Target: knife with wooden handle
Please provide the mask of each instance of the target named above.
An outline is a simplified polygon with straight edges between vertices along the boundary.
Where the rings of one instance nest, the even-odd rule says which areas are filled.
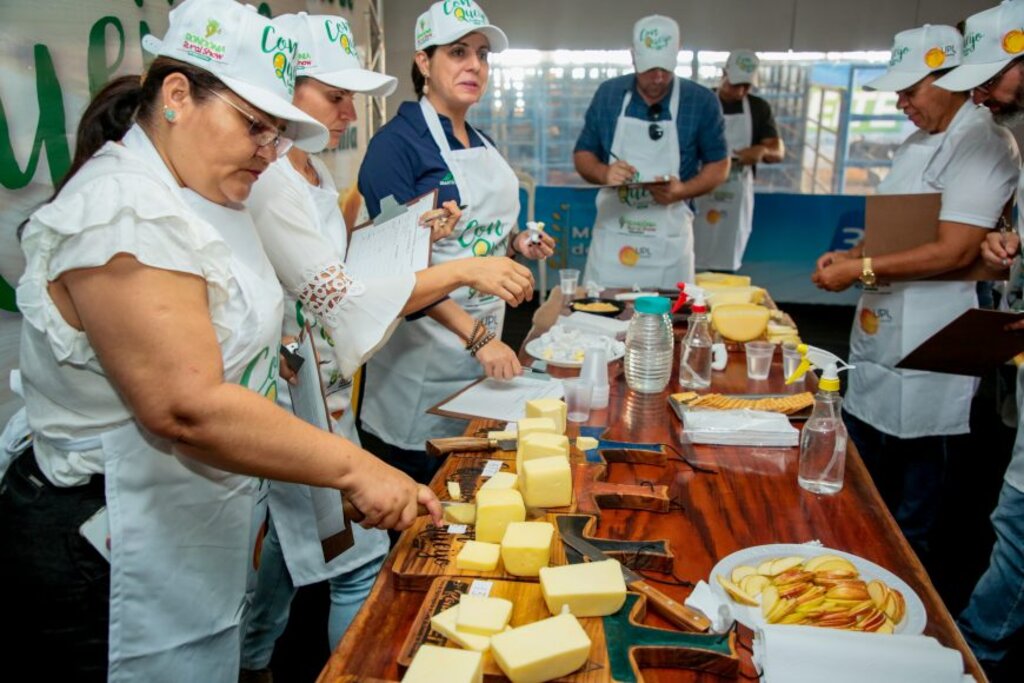
[[[501,439],[495,439],[471,437],[432,438],[426,442],[426,450],[429,455],[436,457],[442,457],[455,452],[474,452],[500,450],[507,451],[516,451],[518,441],[516,437]],[[660,443],[644,443],[617,441],[597,439],[598,444],[595,450],[635,450],[661,452],[664,446]],[[577,438],[569,438],[570,445],[576,445]]]

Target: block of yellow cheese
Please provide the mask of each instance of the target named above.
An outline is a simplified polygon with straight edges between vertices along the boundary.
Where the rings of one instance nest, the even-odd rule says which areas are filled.
[[[755,287],[721,287],[712,289],[707,293],[706,300],[709,306],[713,309],[719,305],[737,303],[759,303],[763,298],[763,290]]]
[[[472,503],[459,503],[444,504],[443,509],[444,521],[450,524],[474,524],[476,520],[476,506]]]
[[[480,652],[441,647],[424,644],[419,648],[403,678],[401,683],[483,683],[483,658]]]
[[[453,501],[457,501],[461,499],[461,487],[458,481],[446,481],[446,488],[449,496]]]
[[[456,568],[480,571],[491,571],[496,570],[501,549],[499,544],[470,540],[465,543],[456,557]]]
[[[556,616],[502,632],[493,636],[491,640],[493,656],[500,668],[513,683],[540,683],[565,676],[580,668],[587,661],[592,642],[573,614],[561,614]]]
[[[702,272],[695,275],[695,282],[698,286],[703,287],[716,284],[727,286],[751,286],[751,279],[749,276],[712,272]]]
[[[508,523],[525,520],[525,506],[520,492],[512,489],[490,489],[479,491],[477,495],[476,540],[493,543],[500,543]]]
[[[581,436],[576,438],[575,445],[580,451],[586,451],[597,448],[600,442],[596,438]]]
[[[554,421],[546,417],[528,417],[517,421],[517,435],[520,440],[528,434],[540,432],[554,433],[561,434]]]
[[[548,418],[552,420],[559,434],[565,434],[567,415],[567,407],[565,402],[559,399],[546,398],[527,401],[525,407],[525,413],[527,418]]]
[[[480,490],[497,489],[514,489],[517,487],[518,475],[510,472],[498,472],[489,478],[480,486]]]
[[[568,459],[569,455],[569,442],[567,437],[561,434],[541,433],[533,433],[519,438],[516,459],[516,471],[522,474],[524,462],[533,459],[560,455]]]
[[[626,595],[626,586],[618,560],[609,559],[604,561],[544,568],[539,571],[541,588],[547,607],[552,614],[560,614],[564,605],[568,606],[570,613],[580,617],[603,616],[617,612],[624,603]]]
[[[501,543],[501,554],[505,569],[509,573],[516,576],[538,576],[540,569],[549,565],[552,540],[554,536],[554,526],[548,522],[515,522],[508,525]]]
[[[745,342],[760,338],[766,331],[769,318],[768,309],[754,304],[722,304],[713,309],[711,315],[712,322],[717,331],[725,338],[737,342]]]
[[[509,622],[512,610],[512,602],[503,598],[477,596],[465,594],[460,598],[459,609],[457,614],[456,627],[461,632],[484,636],[491,636],[504,630]]]
[[[522,466],[521,483],[520,489],[523,495],[524,502],[527,507],[561,507],[570,505],[572,500],[572,471],[567,457],[557,456],[538,458],[525,461]]]
[[[478,652],[486,652],[490,647],[490,637],[482,635],[463,632],[457,629],[457,622],[459,610],[458,604],[431,617],[431,627],[446,638],[460,647]]]

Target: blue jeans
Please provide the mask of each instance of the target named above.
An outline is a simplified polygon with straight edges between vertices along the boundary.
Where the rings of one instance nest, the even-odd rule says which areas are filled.
[[[996,540],[988,568],[976,585],[966,608],[958,618],[958,624],[966,640],[981,663],[990,666],[997,664],[1006,656],[1010,639],[1024,627],[1024,493],[1004,482],[997,506],[991,517],[996,536]]]
[[[271,522],[263,544],[255,593],[243,627],[241,668],[257,670],[269,667],[276,641],[284,632],[288,622],[291,604],[297,590],[287,569],[275,527]],[[329,646],[332,651],[338,644],[371,590],[387,556],[381,556],[359,567],[329,579],[331,605],[329,614],[328,629]]]

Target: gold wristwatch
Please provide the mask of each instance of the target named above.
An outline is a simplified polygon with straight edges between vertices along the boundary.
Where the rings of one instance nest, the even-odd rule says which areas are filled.
[[[860,278],[861,283],[865,286],[870,287],[874,287],[877,282],[876,276],[872,268],[872,260],[869,256],[862,259],[862,272]]]

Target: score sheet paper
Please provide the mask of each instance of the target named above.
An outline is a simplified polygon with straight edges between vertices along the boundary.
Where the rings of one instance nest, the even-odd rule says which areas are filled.
[[[431,250],[431,229],[419,225],[419,216],[434,208],[435,194],[429,193],[408,205],[405,212],[380,224],[372,224],[353,230],[348,247],[345,265],[349,274],[359,279],[372,279],[420,271],[428,267]]]
[[[563,398],[564,392],[561,382],[548,379],[538,379],[522,376],[506,381],[486,379],[464,391],[437,408],[450,412],[503,421],[515,421],[525,417],[525,403],[530,400],[545,398]]]

